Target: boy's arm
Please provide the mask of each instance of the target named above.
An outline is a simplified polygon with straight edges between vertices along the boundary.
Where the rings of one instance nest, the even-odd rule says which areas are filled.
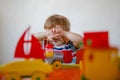
[[[74,46],[79,47],[80,44],[79,44],[82,40],[83,42],[83,37],[79,34],[71,32],[68,32],[64,31],[64,36],[69,39],[69,40],[73,42]]]
[[[43,40],[46,36],[46,33],[44,32],[38,32],[33,34],[39,41]]]

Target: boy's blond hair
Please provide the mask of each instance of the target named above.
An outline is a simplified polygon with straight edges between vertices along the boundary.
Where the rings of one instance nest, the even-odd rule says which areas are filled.
[[[47,18],[47,19],[44,25],[44,29],[50,29],[54,27],[56,25],[60,25],[64,27],[62,28],[66,31],[70,31],[70,24],[69,20],[65,17],[61,15],[55,14],[51,16]]]

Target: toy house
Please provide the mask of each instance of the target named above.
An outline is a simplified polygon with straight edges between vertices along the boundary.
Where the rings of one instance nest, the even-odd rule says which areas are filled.
[[[88,32],[84,34],[84,46],[85,46],[83,55],[82,66],[82,74],[83,74],[81,78],[83,80],[118,80],[119,74],[118,59],[118,49],[114,47],[110,47],[108,43],[108,32]]]

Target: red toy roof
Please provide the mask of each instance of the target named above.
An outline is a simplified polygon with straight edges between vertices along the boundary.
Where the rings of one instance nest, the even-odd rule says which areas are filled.
[[[84,35],[84,44],[85,46],[96,47],[109,47],[108,36],[108,32],[106,31],[102,32],[85,32]]]

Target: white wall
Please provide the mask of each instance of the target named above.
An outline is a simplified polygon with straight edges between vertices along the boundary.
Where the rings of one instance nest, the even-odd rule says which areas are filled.
[[[83,35],[84,32],[87,31],[91,31],[108,30],[110,34],[109,37],[110,45],[120,46],[120,0],[0,0],[0,64],[2,63],[6,63],[10,61],[13,61],[14,57],[13,58],[15,47],[19,38],[24,31],[29,25],[32,26],[32,32],[33,32],[43,31],[43,25],[45,21],[46,18],[50,15],[55,13],[60,14],[65,16],[70,20],[71,24],[71,31],[79,33]]]

